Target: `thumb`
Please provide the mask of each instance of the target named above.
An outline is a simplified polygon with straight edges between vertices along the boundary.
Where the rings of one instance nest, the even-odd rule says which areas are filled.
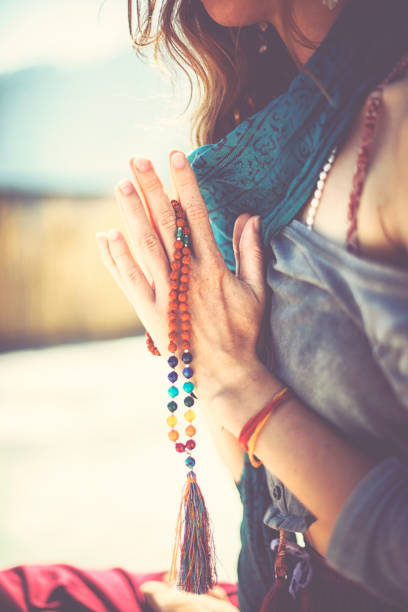
[[[240,264],[239,279],[249,285],[260,302],[263,303],[265,296],[265,287],[263,263],[263,254],[261,241],[260,220],[259,216],[249,217],[243,229],[239,243],[239,258]]]

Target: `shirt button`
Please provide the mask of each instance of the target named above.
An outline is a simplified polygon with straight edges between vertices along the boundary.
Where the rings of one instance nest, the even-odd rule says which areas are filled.
[[[272,490],[273,496],[276,500],[280,500],[282,495],[282,491],[280,486],[277,485],[273,487],[273,492]]]

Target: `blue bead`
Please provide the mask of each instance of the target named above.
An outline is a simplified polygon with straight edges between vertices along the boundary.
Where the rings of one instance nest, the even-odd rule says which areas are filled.
[[[172,397],[176,397],[178,395],[179,391],[176,386],[171,386],[168,390],[169,395]]]
[[[191,367],[187,367],[183,369],[183,376],[186,378],[191,378],[193,375],[193,369]]]
[[[170,401],[167,405],[168,410],[171,412],[173,412],[177,410],[177,403],[173,401]]]
[[[168,377],[169,381],[173,383],[178,379],[178,375],[177,372],[173,371],[171,371],[168,375]]]
[[[188,407],[190,407],[194,405],[194,399],[190,396],[188,396],[184,398],[184,404]]]
[[[192,362],[193,357],[191,353],[190,352],[186,352],[182,354],[182,361],[186,364],[188,364]]]
[[[191,382],[185,382],[183,385],[183,389],[186,393],[190,393],[192,392],[194,388],[194,384]]]
[[[192,457],[190,456],[186,458],[185,463],[187,467],[191,468],[195,466],[195,459]]]
[[[169,357],[168,361],[168,365],[173,368],[175,368],[177,366],[178,362],[178,360],[176,356],[173,355]]]

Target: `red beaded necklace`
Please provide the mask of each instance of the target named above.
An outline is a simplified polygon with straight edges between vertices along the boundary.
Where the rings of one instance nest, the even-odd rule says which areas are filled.
[[[196,415],[192,408],[197,398],[194,393],[194,385],[191,379],[193,375],[191,345],[191,325],[188,307],[188,289],[191,258],[191,232],[184,212],[179,201],[171,200],[176,217],[176,232],[173,257],[171,264],[168,317],[169,339],[168,350],[171,354],[167,361],[171,369],[167,379],[173,384],[168,390],[171,400],[167,405],[170,415],[166,420],[170,428],[168,438],[175,443],[175,450],[180,453],[187,453],[185,463],[189,470],[183,491],[176,529],[176,534],[169,577],[170,581],[175,581],[180,588],[188,592],[197,593],[205,593],[215,585],[216,579],[214,547],[207,509],[194,472],[195,459],[191,456],[196,444],[193,438],[197,430],[192,424]],[[182,361],[184,365],[182,372],[184,378],[183,389],[185,393],[184,404],[188,410],[183,415],[188,423],[185,432],[188,438],[184,443],[179,441],[179,432],[174,428],[178,421],[175,415],[178,405],[175,399],[179,394],[179,390],[175,384],[179,376],[176,369],[179,362],[177,354],[179,336],[181,339]],[[160,356],[160,352],[155,346],[150,334],[146,331],[147,348],[155,355]]]

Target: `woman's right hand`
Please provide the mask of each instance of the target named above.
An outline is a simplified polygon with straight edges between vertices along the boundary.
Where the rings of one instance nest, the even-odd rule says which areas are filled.
[[[235,606],[229,602],[226,592],[221,587],[217,586],[205,595],[195,595],[181,591],[165,582],[153,581],[149,581],[142,585],[141,589],[144,594],[146,602],[154,612],[239,612]]]

